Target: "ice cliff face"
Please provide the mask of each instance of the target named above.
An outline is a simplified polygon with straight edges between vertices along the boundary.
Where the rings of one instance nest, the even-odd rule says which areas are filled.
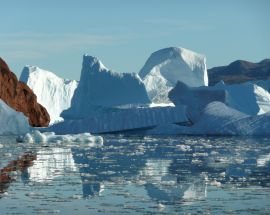
[[[75,119],[88,117],[92,115],[97,112],[101,112],[106,110],[109,108],[129,104],[142,104],[150,102],[144,85],[140,78],[137,74],[125,73],[117,73],[109,70],[96,58],[88,55],[84,55],[80,80],[78,87],[75,92],[71,103],[71,107],[67,110],[62,113],[62,117],[69,119]]]
[[[66,120],[50,127],[45,131],[52,131],[58,134],[67,134],[65,133],[75,134],[87,132],[94,133],[107,133],[112,132],[127,131],[139,129],[147,129],[159,125],[171,123],[184,123],[188,121],[185,114],[185,106],[178,106],[176,107],[155,107],[149,108],[145,107],[141,108],[136,108],[120,109],[112,111],[95,116],[87,118],[80,120]]]
[[[23,114],[23,113],[18,112],[9,107],[7,104],[0,99],[0,135],[15,135],[27,133],[29,131],[29,127],[28,120]]]
[[[74,80],[70,81],[71,80],[65,80],[57,76],[53,73],[34,66],[26,66],[23,70],[21,75],[20,80],[25,83],[33,90],[37,97],[37,101],[44,106],[47,110],[50,116],[51,120],[51,124],[62,120],[61,116],[60,118],[60,113],[64,110],[69,108],[75,89],[77,88],[78,82]]]
[[[206,62],[206,57],[202,55],[186,49],[182,48],[174,47],[166,48],[153,53],[148,59],[143,67],[139,73],[140,77],[142,78],[147,90],[149,96],[152,102],[159,103],[169,102],[168,96],[168,92],[176,85],[177,81],[180,81],[191,87],[208,86],[208,80]]]

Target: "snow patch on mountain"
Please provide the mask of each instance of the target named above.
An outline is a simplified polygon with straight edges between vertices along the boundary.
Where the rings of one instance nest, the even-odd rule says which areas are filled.
[[[130,104],[141,104],[150,103],[145,87],[139,76],[137,74],[129,73],[118,73],[107,69],[97,58],[84,54],[80,80],[78,87],[73,96],[70,108],[62,113],[62,117],[66,119],[80,119],[95,115],[96,113],[108,111],[111,107],[113,107]]]
[[[152,102],[159,103],[169,102],[168,96],[168,92],[174,87],[177,81],[181,81],[191,87],[206,86],[208,85],[208,80],[206,62],[206,57],[202,55],[186,49],[178,47],[170,47],[154,52],[148,59],[143,67],[139,73],[140,77],[142,78],[147,90],[149,96]]]
[[[19,112],[16,111],[9,107],[5,102],[0,99],[0,135],[18,135],[27,133],[29,130],[29,125],[28,120],[24,115],[23,113]]]
[[[25,83],[33,90],[37,97],[37,101],[46,108],[50,116],[51,120],[51,124],[64,120],[60,116],[61,112],[66,109],[70,107],[71,102],[74,92],[78,85],[78,82],[74,80],[66,80],[59,77],[53,73],[49,71],[47,71],[35,66],[25,66],[21,74],[20,81]]]

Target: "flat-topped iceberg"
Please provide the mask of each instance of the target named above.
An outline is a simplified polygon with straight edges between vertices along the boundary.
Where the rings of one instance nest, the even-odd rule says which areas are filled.
[[[154,52],[148,59],[143,67],[139,73],[140,77],[142,78],[147,90],[149,96],[152,102],[159,103],[169,102],[168,96],[168,92],[173,88],[178,81],[180,81],[191,87],[206,86],[208,85],[208,80],[206,62],[206,57],[202,55],[186,49],[178,47],[170,47]]]

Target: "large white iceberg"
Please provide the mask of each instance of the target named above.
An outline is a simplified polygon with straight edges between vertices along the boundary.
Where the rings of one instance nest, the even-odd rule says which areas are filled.
[[[172,125],[170,124],[157,127],[152,130],[148,131],[148,134],[177,134],[200,135],[237,135],[260,136],[270,136],[270,113],[252,116],[245,114],[234,109],[221,102],[215,101],[210,103],[201,111],[200,116],[194,124],[190,126],[186,126]]]
[[[143,129],[147,129],[156,126],[164,124],[173,123],[184,123],[188,121],[185,112],[185,107],[181,106],[173,107],[170,106],[166,107],[145,107],[137,108],[119,109],[98,115],[80,120],[66,120],[54,125],[44,130],[48,131],[52,131],[58,134],[77,133],[89,132],[94,133],[103,133],[125,131]]]
[[[62,116],[66,119],[76,119],[85,118],[94,115],[98,112],[106,111],[112,107],[130,104],[141,104],[150,103],[145,87],[139,76],[137,74],[127,73],[119,73],[108,70],[97,58],[88,55],[84,55],[80,80],[78,87],[76,90],[72,99],[71,106],[70,108],[62,113]]]
[[[27,117],[25,117],[23,113],[19,112],[16,111],[7,105],[4,101],[0,99],[0,135],[18,135],[27,133],[29,130],[29,125]]]
[[[177,81],[181,81],[191,87],[206,86],[208,85],[208,80],[206,62],[206,58],[205,56],[183,48],[174,47],[170,47],[154,52],[148,59],[143,67],[139,73],[140,77],[142,78],[147,90],[149,96],[152,102],[159,103],[169,102],[167,95],[170,90],[174,87]]]
[[[77,88],[78,82],[74,80],[66,80],[59,77],[53,73],[49,71],[44,70],[35,66],[25,66],[20,77],[20,81],[26,83],[33,91],[37,97],[37,101],[46,108],[50,116],[51,120],[50,124],[64,120],[60,116],[62,111],[69,108],[71,103],[72,98],[75,90]]]
[[[231,85],[226,85],[221,82],[216,85],[212,87],[190,87],[184,84],[185,83],[178,82],[175,88],[169,92],[169,97],[175,105],[187,105],[187,112],[188,116],[191,121],[195,122],[200,115],[201,111],[208,104],[213,101],[217,101],[225,103],[226,105],[239,111],[246,114],[251,115],[263,114],[270,111],[270,95],[267,91],[260,87],[256,85],[250,83]]]
[[[204,110],[201,117],[197,123],[193,126],[188,129],[184,133],[195,134],[220,135],[241,135],[270,136],[270,114],[266,113],[261,115],[253,116],[249,116],[227,106],[223,103],[219,102],[213,102],[208,104]]]

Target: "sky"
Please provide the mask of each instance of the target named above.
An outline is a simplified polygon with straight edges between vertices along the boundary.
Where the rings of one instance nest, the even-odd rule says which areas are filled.
[[[225,65],[235,60],[239,59],[257,62],[270,57],[270,0],[264,0],[148,0],[138,0],[134,1],[128,0],[48,0],[44,1],[30,0],[0,0],[1,11],[0,16],[0,55],[8,64],[18,77],[25,65],[34,65],[53,72],[62,77],[69,79],[75,79],[79,81],[83,54],[86,53],[98,57],[106,67],[118,72],[139,72],[151,53],[165,47],[178,46],[206,55],[208,68]]]

